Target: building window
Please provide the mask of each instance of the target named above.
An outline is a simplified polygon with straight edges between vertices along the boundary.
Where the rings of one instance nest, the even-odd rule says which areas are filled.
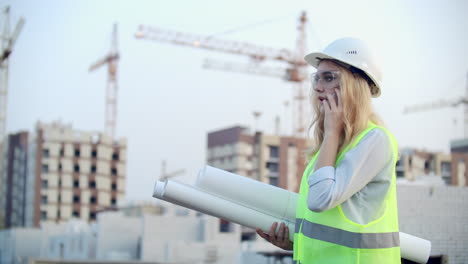
[[[80,157],[80,149],[75,149],[74,154],[75,157]]]
[[[48,173],[49,171],[49,166],[46,164],[42,164],[42,172],[44,173]]]
[[[96,219],[96,213],[94,212],[90,212],[89,215],[89,219],[94,220]]]
[[[79,203],[80,201],[80,196],[76,195],[74,195],[73,198],[73,203]]]
[[[47,212],[45,211],[41,211],[41,220],[47,220]]]
[[[116,201],[117,202],[115,198],[112,198],[111,200],[111,204],[114,205],[116,205]]]
[[[115,191],[116,189],[117,191],[117,184],[116,183],[112,183],[111,185],[111,189]]]
[[[58,201],[60,204],[61,200],[61,195],[58,195]]]
[[[396,175],[399,179],[400,178],[404,177],[404,171],[396,171]]]
[[[94,189],[96,188],[96,182],[94,181],[89,181],[89,188]]]
[[[62,147],[59,152],[60,157],[63,157],[64,155],[64,150]]]
[[[50,153],[49,149],[43,149],[42,156],[43,154],[43,158],[49,158],[50,157]]]
[[[268,172],[279,172],[278,163],[274,162],[267,162],[266,164],[266,168],[270,171]]]
[[[93,149],[91,153],[91,157],[93,158],[97,158],[97,150]]]
[[[90,203],[92,204],[96,204],[97,200],[95,196],[91,196],[90,199]]]
[[[430,161],[426,160],[424,163],[424,169],[426,174],[427,174],[429,173],[431,169],[431,165]]]
[[[228,221],[224,219],[220,219],[219,232],[224,233],[231,232],[231,223]]]
[[[278,178],[276,177],[270,177],[269,179],[270,185],[277,186],[278,186]]]
[[[113,175],[117,175],[117,169],[115,168],[111,168],[111,174]]]
[[[80,166],[77,164],[75,164],[74,167],[74,172],[78,172],[76,173],[80,172]]]
[[[78,211],[73,211],[73,213],[72,213],[74,217],[79,217],[80,215]]]
[[[57,218],[60,219],[61,217],[61,212],[59,209],[57,212]]]
[[[450,185],[451,183],[451,163],[449,162],[442,162],[441,165],[441,171],[442,177],[447,185]]]
[[[42,180],[41,182],[41,186],[43,189],[47,189],[48,187],[48,181],[46,180]]]
[[[62,165],[60,162],[58,166],[58,171],[61,172],[62,170]]]
[[[62,182],[61,179],[59,179],[58,184],[59,188],[60,187],[62,186]]]
[[[96,165],[92,165],[91,168],[91,173],[96,173],[97,170]]]
[[[79,181],[78,180],[74,180],[73,185],[76,189],[77,188],[79,187]]]
[[[112,160],[117,161],[119,160],[119,154],[116,152],[115,151],[112,155]]]
[[[47,195],[41,195],[41,204],[47,204],[48,203],[48,199]]]
[[[279,158],[279,150],[278,146],[269,146],[270,153],[270,157],[273,158]]]

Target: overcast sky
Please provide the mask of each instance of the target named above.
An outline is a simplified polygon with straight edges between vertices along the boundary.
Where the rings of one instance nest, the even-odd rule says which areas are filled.
[[[190,180],[205,163],[207,132],[235,125],[254,126],[252,111],[262,111],[258,128],[269,133],[273,132],[275,116],[280,116],[283,132],[290,131],[290,115],[282,104],[292,96],[292,85],[278,78],[202,69],[203,60],[208,59],[249,63],[246,57],[157,42],[134,39],[138,24],[146,24],[179,31],[203,34],[278,48],[294,49],[297,35],[296,24],[301,11],[306,10],[309,18],[308,50],[312,52],[323,48],[334,39],[349,36],[363,38],[373,46],[381,58],[384,71],[384,79],[381,97],[374,100],[375,108],[403,147],[449,152],[449,141],[463,136],[463,110],[461,106],[408,115],[402,113],[404,106],[444,99],[458,98],[465,95],[465,85],[468,68],[468,1],[459,0],[441,1],[360,1],[248,1],[244,0],[228,1],[110,1],[34,1],[16,0],[12,1],[0,1],[0,7],[11,5],[11,25],[15,25],[21,15],[27,20],[10,58],[7,131],[11,133],[26,130],[32,131],[38,120],[48,122],[59,120],[80,130],[103,130],[107,73],[106,67],[89,74],[88,66],[109,52],[112,24],[118,22],[120,59],[118,71],[118,114],[117,135],[128,139],[127,195],[129,199],[147,199],[151,196],[153,182],[159,176],[161,160],[166,159],[169,171],[184,169],[188,172],[181,178]],[[241,29],[228,34],[222,33],[233,29]]]

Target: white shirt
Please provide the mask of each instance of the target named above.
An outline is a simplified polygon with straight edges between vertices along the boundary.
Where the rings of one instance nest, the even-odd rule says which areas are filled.
[[[311,174],[308,179],[309,191],[307,202],[309,209],[316,212],[321,212],[335,207],[341,204],[342,209],[347,218],[359,224],[366,224],[376,219],[382,215],[385,205],[384,200],[390,185],[396,162],[393,158],[392,147],[390,140],[387,135],[383,130],[377,128],[368,132],[356,146],[346,153],[340,163],[337,167],[327,166],[319,169]]]

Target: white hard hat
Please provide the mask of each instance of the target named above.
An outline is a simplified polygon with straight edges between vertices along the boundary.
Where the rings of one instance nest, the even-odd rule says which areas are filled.
[[[381,92],[380,84],[381,80],[381,72],[379,66],[376,64],[375,59],[369,46],[362,40],[354,38],[343,38],[334,41],[325,48],[323,52],[319,52],[311,53],[305,56],[305,60],[314,67],[317,68],[321,60],[326,59],[334,60],[342,63],[346,67],[353,71],[352,67],[359,69],[374,83],[371,86],[371,91],[372,97],[376,97],[380,96]]]

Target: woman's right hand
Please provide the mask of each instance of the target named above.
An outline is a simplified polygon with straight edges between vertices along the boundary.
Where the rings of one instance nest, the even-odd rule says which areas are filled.
[[[257,234],[272,244],[285,250],[292,250],[293,248],[293,244],[289,239],[289,228],[282,222],[280,225],[278,232],[275,235],[275,232],[277,228],[278,223],[274,222],[272,225],[268,234],[263,232],[261,229],[257,228],[256,230]]]
[[[324,123],[324,131],[325,135],[333,135],[339,137],[342,132],[343,128],[343,107],[341,99],[340,90],[336,88],[333,94],[329,93],[326,95],[328,99],[322,101],[325,116]]]

